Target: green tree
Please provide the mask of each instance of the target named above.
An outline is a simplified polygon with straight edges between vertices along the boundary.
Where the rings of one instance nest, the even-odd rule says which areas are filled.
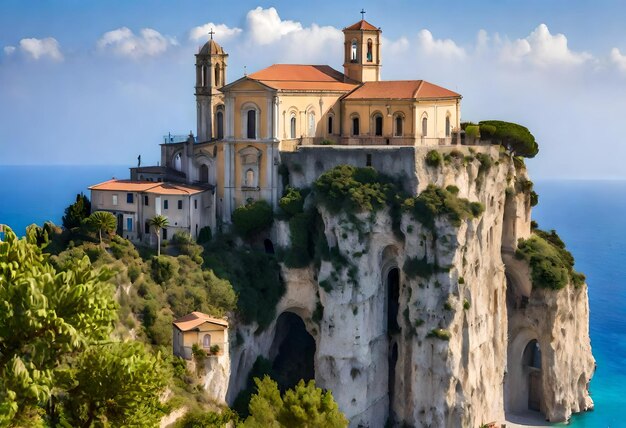
[[[157,256],[160,256],[161,234],[161,230],[169,225],[169,222],[166,216],[158,215],[150,219],[149,223],[152,227],[154,231],[157,238]]]
[[[102,232],[109,233],[114,232],[117,226],[117,221],[115,216],[111,213],[104,211],[96,211],[90,215],[87,219],[88,224],[95,230],[98,232],[99,238],[100,243],[102,244]]]
[[[321,389],[316,387],[313,379],[306,384],[302,379],[294,389],[288,389],[281,398],[276,382],[266,376],[261,380],[254,378],[259,392],[252,397],[249,405],[250,415],[241,426],[249,428],[274,427],[332,428],[346,427],[349,423],[340,411],[330,391],[325,392]]]
[[[81,226],[83,220],[90,216],[91,208],[91,203],[85,194],[81,193],[76,195],[75,202],[67,207],[64,215],[62,218],[62,223],[64,228],[69,230],[70,229]]]
[[[526,127],[513,123],[495,120],[480,121],[480,128],[485,131],[485,125],[489,125],[496,128],[492,135],[492,142],[499,143],[508,149],[514,156],[521,156],[529,158],[533,158],[539,151],[538,145],[534,137]],[[492,128],[488,128],[490,133],[493,131]]]
[[[235,228],[243,237],[250,237],[254,234],[263,230],[269,227],[273,220],[272,207],[264,200],[258,200],[237,208],[234,211],[232,217]]]
[[[62,271],[56,271],[36,243],[37,238],[32,227],[26,237],[20,239],[8,228],[4,242],[0,242],[0,425],[13,423],[18,426],[36,426],[41,418],[39,405],[49,401],[59,375],[59,369],[69,357],[86,349],[89,344],[109,337],[116,317],[116,307],[111,286],[106,283],[111,273],[102,269],[93,269],[87,257],[82,258]]]
[[[160,354],[152,355],[142,344],[135,342],[117,343],[92,346],[79,356],[72,368],[71,381],[73,386],[68,389],[60,405],[63,409],[61,419],[71,426],[84,427],[156,426],[164,413],[161,408],[159,398],[169,381],[169,375]]]

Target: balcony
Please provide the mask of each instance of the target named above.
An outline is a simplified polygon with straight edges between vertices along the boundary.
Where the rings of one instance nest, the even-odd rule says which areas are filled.
[[[187,141],[190,135],[179,135],[169,134],[163,136],[163,144],[174,144],[183,143]],[[197,137],[194,136],[194,143],[197,143]]]

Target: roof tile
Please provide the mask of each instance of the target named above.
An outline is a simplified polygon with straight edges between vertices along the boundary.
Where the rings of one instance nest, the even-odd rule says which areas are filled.
[[[190,314],[184,316],[174,321],[173,324],[182,331],[188,331],[193,329],[207,322],[225,327],[228,327],[228,323],[226,320],[212,317],[203,313],[194,311]]]
[[[457,98],[462,96],[457,93],[423,80],[407,80],[405,81],[389,81],[367,82],[343,98],[347,100],[368,99],[414,99],[418,100],[423,99]]]

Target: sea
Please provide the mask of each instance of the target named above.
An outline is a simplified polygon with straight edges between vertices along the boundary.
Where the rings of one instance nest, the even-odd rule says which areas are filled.
[[[596,406],[594,411],[574,416],[568,426],[580,428],[610,428],[626,427],[626,181],[601,181],[548,180],[535,182],[535,189],[539,195],[539,205],[533,209],[533,217],[542,229],[556,229],[576,258],[576,269],[586,274],[587,278],[590,308],[590,329],[593,353],[597,363],[597,370],[591,383],[591,393]],[[128,166],[0,166],[0,224],[7,224],[19,235],[23,235],[28,225],[33,223],[40,224],[48,220],[60,225],[64,209],[73,202],[77,193],[83,192],[89,195],[88,186],[114,178],[129,178]]]

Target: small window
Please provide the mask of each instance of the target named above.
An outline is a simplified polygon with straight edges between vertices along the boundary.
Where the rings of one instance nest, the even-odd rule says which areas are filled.
[[[148,221],[147,220],[144,224],[144,232],[145,234],[149,234],[150,232],[150,225]]]
[[[205,334],[203,337],[203,348],[210,348],[211,346],[211,338],[210,334]]]
[[[402,136],[403,134],[403,120],[402,116],[398,115],[397,115],[395,119],[395,136]]]
[[[367,44],[367,62],[371,62],[373,61],[373,57],[372,48],[373,44],[372,39],[368,39]]]
[[[328,119],[328,134],[333,134],[333,116],[329,116]]]
[[[224,116],[222,111],[218,111],[216,115],[217,127],[217,138],[219,139],[223,139],[224,137]]]
[[[356,39],[353,39],[351,45],[351,62],[355,63],[359,61],[357,59],[358,55],[358,50],[357,43]]]
[[[252,139],[256,139],[256,111],[252,109],[251,109],[247,111],[247,138]]]
[[[428,122],[428,120],[425,116],[422,120],[422,136],[427,136]]]
[[[352,135],[357,136],[359,135],[359,119],[358,117],[354,117],[352,120]]]
[[[149,197],[148,195],[144,195],[144,204],[145,206],[149,206]]]
[[[113,205],[117,206],[118,204],[118,196],[117,194],[113,194],[112,197],[112,205]]]
[[[315,114],[311,111],[308,116],[308,136],[310,137],[314,137],[315,135]]]
[[[448,116],[446,117],[445,126],[445,133],[446,137],[450,137],[451,131],[450,120],[450,116]]]
[[[248,187],[253,187],[254,185],[254,172],[252,169],[248,169],[246,172],[245,182],[245,186]]]
[[[128,204],[132,204],[134,201],[134,197],[133,193],[127,193],[127,202]]]
[[[296,137],[296,119],[295,115],[293,115],[290,120],[290,138],[295,139]]]
[[[133,230],[133,219],[131,218],[127,218],[126,230],[130,232]]]
[[[167,232],[167,228],[163,228],[162,231],[162,236],[163,240],[167,240],[168,239],[167,236],[168,236]]]
[[[181,210],[183,209],[183,202],[182,200],[178,200],[178,209]]]
[[[383,132],[383,119],[381,115],[376,115],[374,120],[375,136],[382,136]]]
[[[164,210],[168,210],[168,208],[169,204],[167,199],[164,199],[163,204],[163,208]]]
[[[371,167],[372,165],[372,155],[370,154],[366,154],[366,166]]]
[[[197,209],[197,199],[194,199],[194,209]]]

